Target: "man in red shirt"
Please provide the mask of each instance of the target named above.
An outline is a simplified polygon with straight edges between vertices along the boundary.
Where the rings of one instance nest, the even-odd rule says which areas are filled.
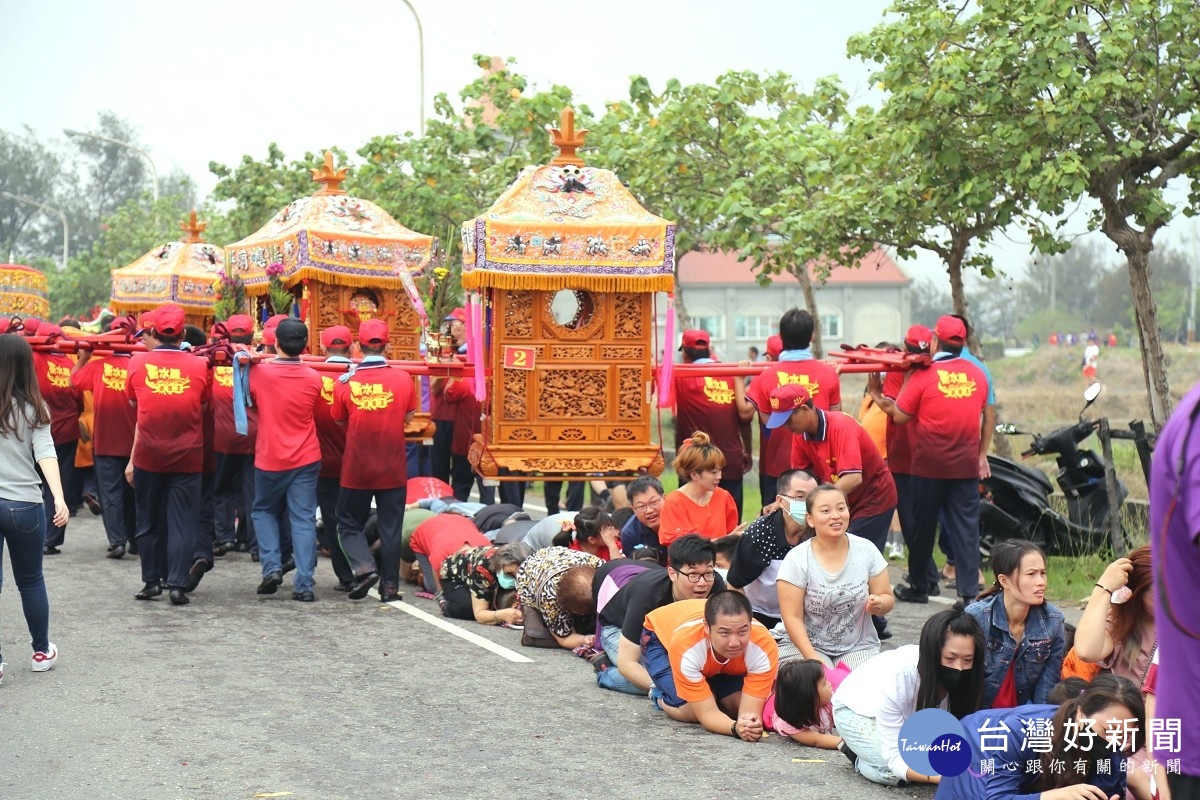
[[[138,411],[131,458],[125,474],[133,483],[137,507],[137,536],[144,588],[134,596],[142,601],[160,595],[165,583],[173,606],[190,602],[185,592],[198,536],[204,457],[203,408],[210,396],[208,367],[204,360],[180,349],[185,317],[182,307],[167,302],[153,312],[153,334],[158,343],[152,351],[133,357],[126,382],[126,395]]]
[[[61,481],[68,494],[74,477],[75,452],[80,438],[79,417],[83,410],[82,393],[73,385],[70,377],[73,365],[69,357],[61,354],[33,352],[34,369],[41,393],[49,409],[51,417],[51,431],[59,466]],[[59,546],[65,542],[65,525],[59,526],[53,524],[54,510],[54,499],[50,492],[47,482],[43,481],[43,494],[48,523],[44,543],[44,555],[60,554]],[[38,330],[38,336],[63,337],[62,329],[58,325],[42,322]]]
[[[214,556],[222,556],[233,548],[237,537],[234,522],[235,516],[240,516],[249,546],[257,546],[249,511],[253,508],[254,488],[253,452],[257,429],[257,408],[247,408],[248,434],[244,436],[235,431],[233,407],[233,367],[217,365],[213,367],[211,387],[214,428],[214,448],[217,464],[216,484],[214,490]],[[248,351],[253,339],[254,323],[249,315],[233,315],[224,322],[229,344],[237,351]]]
[[[283,318],[274,331],[274,346],[282,354],[271,360],[262,362],[249,369],[249,398],[259,411],[258,431],[255,447],[255,500],[252,514],[258,540],[263,579],[257,590],[257,594],[274,594],[282,583],[284,571],[280,543],[281,518],[286,512],[290,525],[295,566],[292,599],[303,602],[315,601],[313,577],[316,565],[316,490],[321,454],[314,421],[314,409],[321,400],[321,378],[317,372],[299,360],[307,345],[308,327],[298,319]]]
[[[136,553],[136,502],[132,486],[124,478],[131,454],[137,415],[126,394],[127,375],[132,360],[129,355],[113,353],[102,357],[93,357],[90,349],[83,349],[72,371],[71,381],[79,390],[92,392],[94,415],[92,443],[96,483],[108,545],[106,557],[116,559],[123,558],[128,547],[131,553]],[[129,332],[124,319],[116,321],[111,330]]]
[[[740,522],[743,510],[743,476],[752,467],[750,422],[741,420],[735,400],[734,383],[741,382],[741,378],[698,376],[676,374],[674,381],[675,446],[677,451],[682,447],[683,441],[697,431],[705,432],[726,457],[719,485],[733,496]],[[684,364],[703,364],[716,363],[711,356],[709,334],[703,330],[694,329],[684,331],[680,348]]]
[[[377,580],[375,564],[364,531],[374,497],[382,556],[382,581],[379,594],[382,603],[400,599],[398,592],[403,519],[406,501],[407,459],[404,426],[411,421],[416,409],[416,398],[412,376],[401,369],[387,365],[384,355],[388,339],[388,326],[383,320],[370,319],[360,325],[357,337],[364,357],[358,367],[338,379],[332,411],[333,418],[347,424],[346,445],[342,467],[338,522],[338,538],[355,574],[355,583],[349,594],[352,599],[360,599]]]
[[[966,339],[966,328],[961,319],[948,315],[940,318],[934,332],[936,351],[931,367],[913,373],[895,401],[885,398],[878,373],[868,376],[868,390],[875,401],[898,424],[915,425],[906,502],[913,530],[904,529],[909,545],[909,586],[898,586],[894,593],[899,601],[928,603],[930,580],[928,569],[936,539],[939,511],[956,556],[958,596],[969,605],[979,591],[979,485],[982,462],[986,464],[986,445],[980,431],[989,385],[983,371],[961,356]]]
[[[321,515],[321,527],[318,532],[318,543],[329,551],[333,569],[338,580],[337,591],[349,592],[354,586],[354,573],[338,541],[338,518],[341,489],[341,473],[346,442],[346,426],[331,417],[338,375],[323,371],[320,375],[322,383],[321,401],[314,410],[314,419],[321,452],[321,463],[317,484],[317,500]],[[345,326],[333,326],[321,331],[321,347],[328,363],[352,364],[349,356],[352,339],[351,331]]]
[[[779,333],[783,348],[777,360],[764,369],[751,383],[748,389],[740,388],[740,381],[735,382],[736,400],[740,417],[744,422],[753,419],[756,413],[764,423],[770,412],[770,394],[778,387],[791,384],[805,386],[816,407],[828,411],[841,411],[840,383],[837,373],[825,363],[813,359],[810,348],[814,322],[808,311],[793,307],[780,318]],[[779,476],[790,468],[793,434],[786,430],[776,430],[769,438],[758,467],[764,502],[774,495]]]
[[[451,483],[453,431],[455,415],[453,410],[443,400],[446,379],[434,378],[431,384],[431,417],[436,425],[432,448],[432,476],[446,483]],[[441,323],[442,328],[448,331],[453,340],[455,351],[465,342],[465,309],[455,308]]]

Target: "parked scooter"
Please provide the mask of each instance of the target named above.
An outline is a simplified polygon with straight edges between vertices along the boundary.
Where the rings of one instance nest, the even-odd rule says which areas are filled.
[[[1098,429],[1100,420],[1084,419],[1084,413],[1095,401],[1103,388],[1096,382],[1084,391],[1085,404],[1078,422],[1045,435],[1024,434],[1011,424],[997,425],[996,432],[1003,435],[1033,435],[1031,446],[1021,456],[1055,454],[1058,466],[1057,482],[1067,502],[1068,513],[1065,517],[1050,505],[1053,486],[1042,471],[1011,460],[989,455],[992,475],[981,483],[981,547],[985,557],[989,556],[993,545],[1006,539],[1019,538],[1034,541],[1048,554],[1069,555],[1103,552],[1112,548],[1107,517],[1118,512],[1128,493],[1125,483],[1118,481],[1119,508],[1110,510],[1106,484],[1106,465],[1096,452],[1077,447]]]

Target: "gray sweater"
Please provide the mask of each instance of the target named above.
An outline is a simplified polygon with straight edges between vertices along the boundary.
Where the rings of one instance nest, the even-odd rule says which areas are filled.
[[[36,470],[37,461],[48,458],[56,458],[56,453],[49,425],[30,426],[24,409],[15,415],[16,433],[0,436],[0,499],[27,502],[42,502],[41,480]]]

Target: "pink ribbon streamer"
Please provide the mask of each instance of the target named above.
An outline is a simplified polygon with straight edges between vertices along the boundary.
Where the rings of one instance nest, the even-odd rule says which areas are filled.
[[[468,357],[474,368],[475,397],[481,404],[487,400],[487,389],[485,377],[483,327],[482,321],[483,309],[481,300],[473,293],[469,293],[467,300],[467,314],[470,321],[468,333]]]
[[[666,310],[663,351],[659,369],[658,396],[658,408],[670,408],[673,404],[673,358],[675,315],[673,294],[668,294]]]

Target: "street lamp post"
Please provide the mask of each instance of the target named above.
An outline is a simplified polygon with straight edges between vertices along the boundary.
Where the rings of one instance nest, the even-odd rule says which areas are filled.
[[[59,217],[63,227],[63,244],[62,267],[63,271],[67,268],[69,243],[69,228],[67,219],[65,215],[60,209],[53,207],[32,199],[10,193],[6,191],[0,191],[0,194],[13,200],[33,205],[43,209],[52,213]]]
[[[415,8],[409,0],[401,0],[409,9],[413,15],[417,26],[419,53],[420,108],[419,113],[419,135],[423,137],[425,129],[425,76],[424,72],[425,66],[423,36],[423,30],[419,16]]]
[[[62,132],[69,137],[81,136],[95,139],[129,149],[141,155],[149,165],[152,175],[152,196],[155,204],[159,198],[157,171],[153,160],[147,151],[132,144],[94,133],[67,128]]]

